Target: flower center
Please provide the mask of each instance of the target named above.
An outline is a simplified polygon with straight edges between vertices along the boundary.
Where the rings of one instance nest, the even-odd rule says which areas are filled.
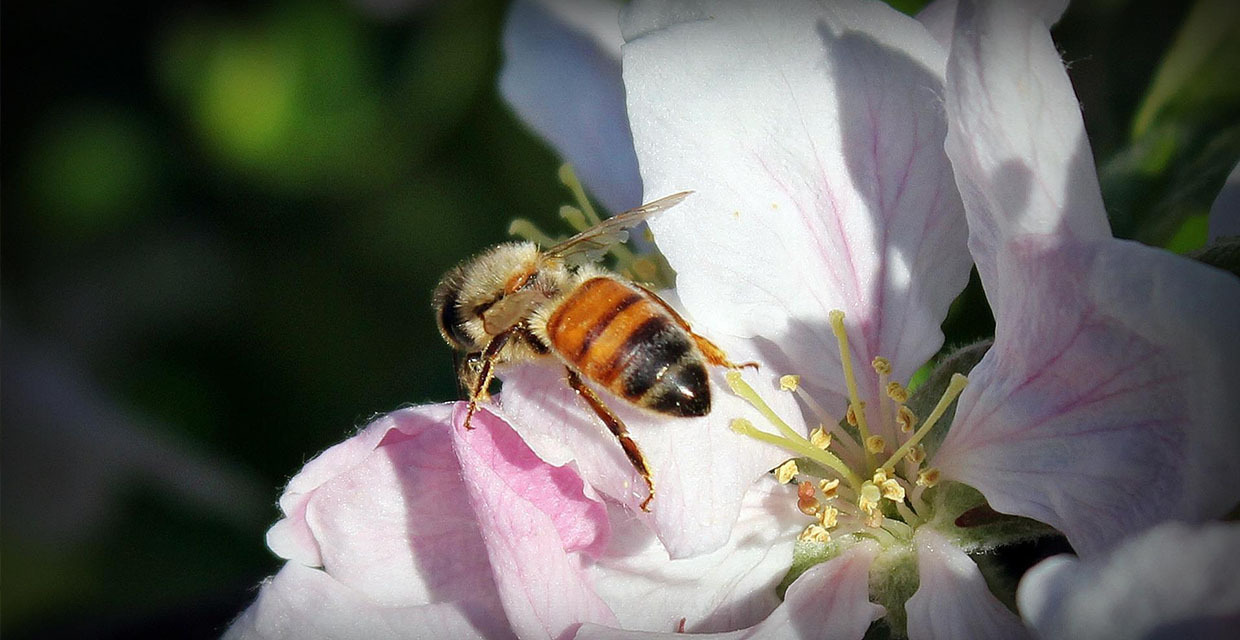
[[[802,513],[814,519],[799,536],[804,541],[828,542],[833,535],[864,535],[876,539],[885,546],[911,539],[916,528],[930,519],[930,507],[921,495],[940,480],[938,470],[925,466],[926,452],[921,442],[968,383],[966,377],[955,373],[937,405],[918,428],[918,419],[908,407],[909,392],[901,383],[890,380],[891,364],[885,357],[875,357],[871,364],[886,395],[872,408],[860,400],[842,311],[835,310],[828,316],[838,343],[849,402],[846,417],[842,421],[833,417],[801,387],[798,375],[784,375],[780,381],[782,390],[793,393],[821,422],[807,438],[796,432],[734,370],[725,376],[732,391],[754,406],[779,433],[769,433],[740,417],[732,422],[733,431],[783,448],[795,455],[774,471],[780,483],[798,483],[797,506]],[[884,437],[870,433],[872,420],[889,427],[882,432],[898,434],[898,442],[888,443]]]

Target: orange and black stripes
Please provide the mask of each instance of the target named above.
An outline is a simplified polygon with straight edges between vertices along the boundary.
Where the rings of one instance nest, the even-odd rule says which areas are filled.
[[[668,414],[682,416],[704,415],[709,412],[710,402],[704,362],[689,334],[664,307],[643,290],[609,278],[593,278],[583,283],[566,299],[562,301],[548,320],[546,330],[553,349],[575,370],[635,404]]]

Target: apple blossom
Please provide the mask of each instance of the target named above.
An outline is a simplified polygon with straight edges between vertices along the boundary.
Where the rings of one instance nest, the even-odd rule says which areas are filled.
[[[801,538],[836,541],[824,558],[855,540],[877,540],[892,562],[890,576],[914,561],[921,588],[897,585],[876,599],[906,607],[911,637],[936,637],[1020,629],[1018,619],[994,599],[967,555],[1036,532],[956,525],[959,518],[984,505],[1054,525],[1086,557],[1165,519],[1205,519],[1223,514],[1240,498],[1233,484],[1237,400],[1218,391],[1235,385],[1237,349],[1227,330],[1240,320],[1237,280],[1201,265],[1110,236],[1078,105],[1047,30],[1063,3],[935,4],[927,11],[925,27],[874,4],[633,2],[624,13],[624,77],[631,128],[647,197],[690,187],[696,196],[651,222],[660,248],[678,273],[677,296],[695,325],[741,358],[761,360],[767,369],[799,374],[785,380],[824,429],[805,439],[796,414],[774,407],[761,423],[716,410],[711,421],[792,450],[802,467],[780,469],[801,481],[797,505],[813,519]],[[968,271],[963,219],[967,214],[969,247],[997,318],[996,344],[972,372],[953,417],[944,396],[938,425],[908,411],[906,381],[942,344],[938,326]],[[522,425],[543,406],[561,408],[570,400],[552,397],[550,380],[533,381],[512,376],[504,404],[537,451],[538,429]],[[774,394],[733,380],[733,387],[761,408]],[[943,444],[928,454],[918,448],[917,423]],[[845,414],[857,432],[835,428]],[[737,476],[716,462],[716,477]]]

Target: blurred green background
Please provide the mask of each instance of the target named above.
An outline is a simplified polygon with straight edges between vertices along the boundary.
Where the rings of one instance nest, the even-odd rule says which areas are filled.
[[[311,456],[349,435],[372,415],[408,403],[451,399],[456,393],[450,357],[429,313],[430,291],[446,268],[481,247],[503,240],[511,218],[529,217],[546,229],[563,229],[554,213],[569,197],[556,180],[556,156],[516,120],[495,92],[504,4],[498,1],[357,0],[241,3],[6,3],[0,8],[3,109],[0,258],[0,329],[3,340],[0,465],[0,632],[7,637],[213,637],[253,598],[258,581],[280,565],[263,543],[281,486]],[[1205,212],[1240,153],[1240,44],[1236,4],[1098,0],[1076,4],[1054,31],[1081,97],[1116,234],[1186,252],[1205,241]],[[991,330],[975,281],[947,319],[948,341],[959,345]]]

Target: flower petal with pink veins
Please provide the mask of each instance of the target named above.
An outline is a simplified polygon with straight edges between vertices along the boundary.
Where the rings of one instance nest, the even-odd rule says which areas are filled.
[[[1197,520],[1225,515],[1240,499],[1240,486],[1227,479],[1236,477],[1240,432],[1235,428],[1240,409],[1240,343],[1233,334],[1240,323],[1240,278],[1160,250],[1120,240],[1064,244],[1062,240],[1027,236],[1010,242],[998,263],[995,344],[971,374],[951,428],[932,462],[948,477],[978,488],[996,510],[1034,518],[1060,529],[1082,556],[1100,551],[1120,537],[1167,519]]]
[[[609,0],[515,0],[509,11],[503,33],[504,64],[500,72],[500,92],[521,118],[548,141],[567,162],[571,163],[584,184],[610,210],[619,211],[640,205],[641,187],[626,111],[620,64],[621,39],[618,19],[620,3]]]
[[[615,618],[610,609],[592,589],[579,556],[569,552],[578,549],[587,551],[604,544],[608,530],[604,504],[586,497],[584,484],[570,467],[554,467],[540,460],[501,418],[484,409],[473,415],[471,431],[458,427],[452,428],[452,442],[460,463],[469,503],[474,510],[504,609],[517,635],[524,638],[543,637],[559,638],[573,631],[581,623],[615,624]],[[454,414],[454,426],[463,423],[464,405]]]
[[[873,622],[883,615],[884,608],[869,601],[869,569],[879,549],[875,542],[855,544],[834,559],[810,568],[789,587],[784,600],[766,619],[751,627],[737,631],[694,635],[712,640],[751,640],[773,638],[828,640],[860,640]],[[576,635],[574,640],[674,640],[686,636],[673,632],[652,632],[626,631],[585,624]]]
[[[938,349],[943,339],[939,327],[952,300],[965,285],[970,266],[962,208],[942,145],[947,128],[941,104],[945,52],[919,23],[880,3],[791,1],[783,3],[726,1],[710,2],[632,2],[621,19],[627,41],[622,53],[629,114],[647,198],[689,189],[696,192],[677,207],[650,220],[658,245],[678,274],[677,291],[704,334],[717,339],[763,337],[764,358],[780,373],[799,373],[812,392],[844,394],[837,344],[826,320],[831,309],[844,310],[865,400],[880,393],[869,361],[878,354],[892,359],[894,379],[905,380]]]
[[[953,42],[947,66],[946,108],[949,127],[946,145],[968,217],[969,246],[989,295],[994,290],[995,262],[1009,239],[1024,234],[1054,234],[1067,240],[1085,240],[1111,237],[1095,168],[1077,100],[1041,12],[1055,10],[1019,0],[959,1]]]
[[[976,563],[966,554],[933,530],[923,527],[914,535],[920,583],[916,592],[906,602],[910,640],[954,640],[964,638],[1001,638],[1007,640],[1018,640],[1031,637],[1018,616],[1003,605],[990,591]]]
[[[222,637],[226,640],[302,640],[340,638],[366,638],[370,640],[404,639],[416,634],[420,637],[500,640],[514,637],[497,602],[474,601],[404,606],[382,606],[335,580],[325,572],[290,562],[275,576],[264,584],[256,601],[235,620]]]
[[[731,431],[731,419],[742,417],[769,431],[775,430],[749,405],[726,389],[721,370],[712,371],[712,412],[703,418],[672,418],[640,409],[602,390],[598,392],[610,408],[624,421],[650,465],[656,493],[647,515],[637,508],[647,496],[647,487],[628,460],[615,437],[566,382],[564,368],[539,363],[504,373],[505,388],[500,400],[505,416],[539,457],[556,466],[573,461],[584,480],[596,490],[628,506],[657,533],[673,559],[711,552],[726,543],[743,498],[755,480],[789,457],[785,451]],[[743,374],[777,412],[802,434],[808,434],[792,395],[778,390],[770,374],[747,371]]]

